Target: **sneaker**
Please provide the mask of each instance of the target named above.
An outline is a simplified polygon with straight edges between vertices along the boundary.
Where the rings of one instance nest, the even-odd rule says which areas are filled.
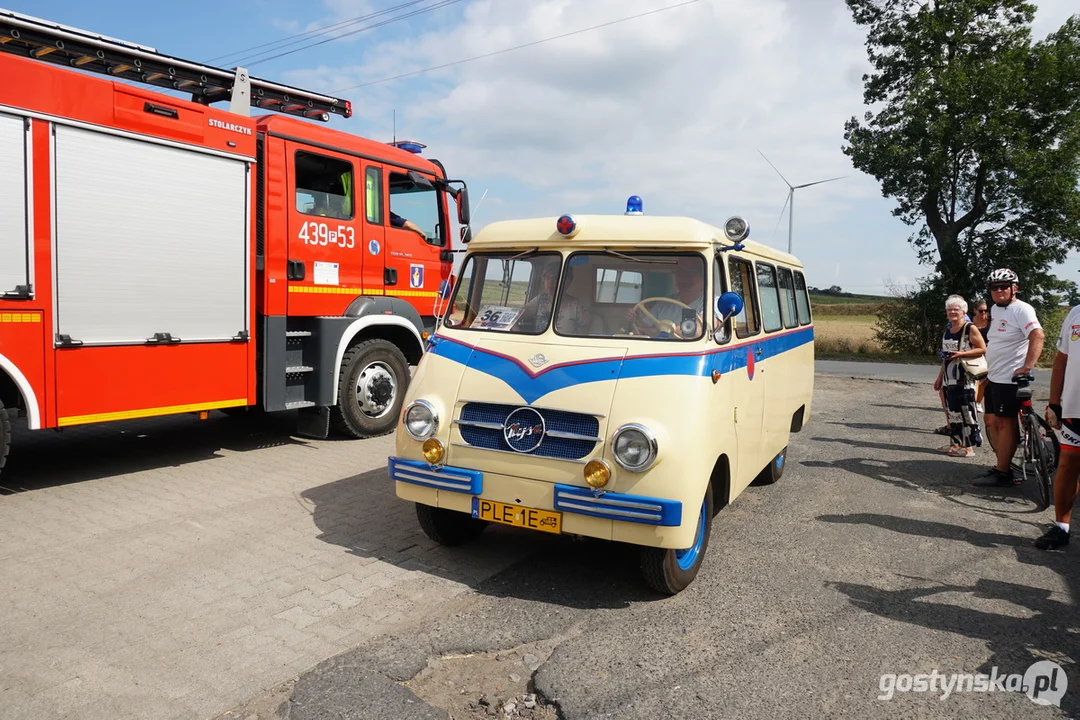
[[[1054,550],[1068,545],[1070,540],[1070,533],[1064,530],[1056,524],[1053,524],[1047,532],[1042,536],[1034,541],[1034,546],[1039,549],[1048,550]]]
[[[990,470],[974,479],[971,484],[978,487],[1011,487],[1019,483],[1011,471],[1007,473],[999,471],[995,468],[991,468]]]

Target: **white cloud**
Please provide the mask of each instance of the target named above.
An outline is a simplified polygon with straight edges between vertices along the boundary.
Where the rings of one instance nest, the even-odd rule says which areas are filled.
[[[392,110],[397,110],[397,135],[421,140],[457,176],[491,190],[482,212],[485,220],[589,210],[619,212],[627,194],[642,194],[647,214],[688,214],[718,224],[735,212],[749,217],[759,240],[786,247],[786,219],[772,236],[788,189],[756,152],[759,147],[794,185],[844,174],[848,179],[795,192],[795,249],[809,266],[845,256],[840,284],[883,287],[886,274],[923,275],[906,240],[911,231],[892,217],[875,180],[853,169],[841,151],[844,121],[863,112],[861,75],[867,70],[863,31],[854,25],[844,4],[835,0],[703,0],[687,6],[411,78],[346,92],[358,114],[348,129],[366,136],[390,139]],[[451,21],[400,39],[368,44],[351,63],[290,72],[284,80],[329,91],[496,51],[674,4],[676,0],[473,0]],[[1059,24],[1067,15],[1064,0],[1043,3],[1038,22]],[[328,0],[333,15],[357,14],[357,0]]]

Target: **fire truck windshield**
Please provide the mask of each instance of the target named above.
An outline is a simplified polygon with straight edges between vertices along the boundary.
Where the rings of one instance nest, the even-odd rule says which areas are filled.
[[[412,223],[424,233],[429,243],[440,246],[446,243],[442,236],[439,208],[439,193],[432,187],[417,186],[404,174],[391,172],[389,176],[390,209],[391,213]]]

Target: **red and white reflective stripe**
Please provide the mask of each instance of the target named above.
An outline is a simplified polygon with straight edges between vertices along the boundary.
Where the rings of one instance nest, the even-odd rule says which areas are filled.
[[[1060,446],[1062,451],[1080,452],[1080,419],[1076,418],[1062,419],[1060,431]]]

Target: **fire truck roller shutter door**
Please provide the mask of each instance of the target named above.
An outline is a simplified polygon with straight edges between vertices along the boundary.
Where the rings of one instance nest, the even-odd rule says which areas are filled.
[[[89,345],[144,342],[158,333],[166,333],[185,342],[229,340],[247,328],[247,299],[249,176],[245,161],[62,125],[55,128],[56,243],[58,332]]]
[[[26,197],[27,187],[27,135],[26,122],[23,118],[10,115],[0,114],[0,295],[16,293],[18,288],[28,286],[27,266],[28,222]]]

